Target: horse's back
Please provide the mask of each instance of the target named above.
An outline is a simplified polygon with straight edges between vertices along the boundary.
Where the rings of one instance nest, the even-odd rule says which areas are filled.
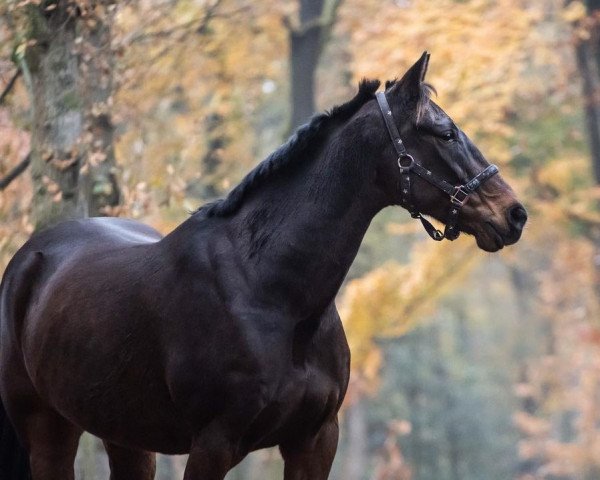
[[[87,219],[66,221],[34,235],[21,249],[26,251],[37,250],[46,255],[52,254],[68,256],[73,254],[75,249],[79,250],[124,248],[128,246],[153,243],[161,239],[162,235],[152,227],[133,220],[107,217],[101,217]]]
[[[94,218],[79,220],[67,221],[33,235],[12,258],[5,271],[0,286],[0,332],[4,334],[7,328],[14,332],[17,322],[21,321],[32,298],[39,296],[41,289],[51,286],[50,278],[66,268],[75,266],[90,258],[108,254],[112,251],[123,251],[130,247],[153,244],[162,238],[160,233],[148,226],[131,220],[112,218]]]

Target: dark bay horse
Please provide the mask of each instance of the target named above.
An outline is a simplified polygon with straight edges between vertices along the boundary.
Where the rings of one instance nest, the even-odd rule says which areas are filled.
[[[384,94],[377,95],[378,81],[363,81],[353,100],[315,118],[250,173],[225,199],[201,208],[165,238],[150,227],[125,219],[99,218],[65,222],[33,236],[16,254],[5,271],[0,290],[0,391],[3,407],[19,444],[5,431],[0,442],[0,476],[19,478],[17,460],[26,450],[33,480],[73,480],[73,464],[80,435],[85,430],[103,439],[109,457],[112,479],[143,480],[154,478],[154,452],[189,455],[185,480],[220,480],[252,450],[278,445],[285,462],[285,480],[327,479],[339,440],[337,416],[348,383],[350,354],[334,300],[372,218],[385,206],[401,204],[419,219],[422,212],[447,224],[444,234],[423,223],[433,237],[454,239],[460,230],[474,236],[480,248],[493,252],[518,240],[528,216],[511,189],[453,121],[431,100],[424,78],[429,56],[425,54],[399,81],[387,82]]]

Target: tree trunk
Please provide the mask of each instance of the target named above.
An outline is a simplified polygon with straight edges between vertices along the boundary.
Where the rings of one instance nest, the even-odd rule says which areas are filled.
[[[85,211],[78,198],[79,165],[78,144],[83,128],[83,103],[79,89],[79,59],[71,53],[75,45],[76,33],[76,21],[70,16],[66,5],[62,3],[47,15],[41,7],[29,7],[31,37],[36,43],[35,47],[29,50],[23,66],[26,78],[30,78],[33,103],[32,107],[34,120],[31,139],[31,169],[34,187],[32,214],[36,228],[40,229],[64,219],[82,217]]]
[[[576,44],[576,55],[577,63],[582,79],[584,106],[592,168],[596,184],[600,186],[600,0],[586,0],[587,16],[585,23],[588,34],[585,38],[579,38]],[[595,248],[592,261],[594,266],[594,290],[596,299],[600,303],[600,229],[596,227],[590,231]],[[585,480],[598,478],[598,468],[593,461],[587,463],[584,475]],[[578,441],[587,447],[587,451],[592,451],[590,446],[594,440],[583,428]],[[600,207],[597,203],[596,208]]]
[[[588,35],[576,39],[575,51],[577,64],[582,80],[582,94],[584,102],[584,108],[590,153],[592,170],[596,184],[600,184],[600,0],[586,0],[587,18],[577,21],[575,27],[586,31]],[[594,258],[596,273],[595,289],[597,298],[600,299],[600,232],[597,228],[591,232],[597,252]]]
[[[101,214],[105,208],[118,204],[119,196],[115,174],[110,113],[112,82],[112,52],[110,46],[110,29],[114,6],[101,2],[88,9],[72,1],[63,0],[29,7],[29,37],[35,44],[22,59],[20,65],[32,96],[33,121],[31,147],[31,166],[34,188],[32,214],[36,229],[41,229],[63,220]]]
[[[110,41],[114,9],[112,2],[100,1],[93,3],[82,0],[60,0],[28,6],[28,37],[32,45],[18,61],[31,97],[33,118],[30,155],[33,186],[32,219],[37,231],[64,220],[111,213],[110,209],[118,204],[119,194],[115,172],[113,141],[113,129],[110,113],[111,106],[113,59]],[[101,442],[95,437],[83,435],[77,461],[78,478],[105,478],[108,473],[108,465]]]
[[[363,479],[368,462],[366,449],[367,447],[367,424],[365,398],[358,398],[352,405],[347,408],[344,414],[346,442],[346,449],[343,462],[341,478],[345,480],[359,480]]]
[[[596,183],[600,183],[600,29],[597,21],[593,20],[588,29],[589,38],[579,38],[576,44],[576,55],[577,65],[582,78],[583,95],[586,123],[594,176]],[[600,9],[600,0],[586,0],[588,18],[593,18]]]
[[[80,169],[81,178],[83,182],[81,204],[87,206],[87,215],[91,216],[108,215],[112,213],[111,208],[118,205],[120,198],[116,174],[113,140],[114,127],[111,119],[113,84],[114,58],[111,46],[111,27],[113,23],[115,9],[111,2],[105,2],[108,4],[103,8],[99,6],[89,11],[79,24],[79,32],[82,39],[80,55],[83,61],[81,65],[80,90],[82,94],[84,110],[85,146],[84,150],[87,156],[83,163],[84,167]]]
[[[291,114],[290,129],[293,130],[307,121],[315,111],[315,78],[319,59],[332,27],[340,0],[300,0],[299,25],[295,28],[288,24],[290,51],[290,78],[291,100]]]
[[[543,458],[537,456],[528,456],[525,458],[519,458],[516,467],[516,479],[519,480],[523,479],[534,478],[539,469],[543,464]],[[538,403],[533,394],[529,393],[525,394],[521,394],[519,400],[520,410],[533,418],[536,414],[538,409]],[[528,386],[530,382],[528,370],[526,364],[521,364],[519,372],[519,383],[524,386]],[[522,440],[528,440],[528,437],[522,434]]]
[[[597,185],[600,185],[600,0],[586,0],[587,15],[586,24],[588,35],[584,38],[579,38],[576,44],[576,60],[582,79],[584,106],[593,175]],[[594,288],[596,299],[600,303],[600,229],[596,226],[590,233],[595,246],[595,250],[592,261],[594,266]],[[592,462],[588,462],[584,475],[585,480],[598,478],[598,467]],[[593,442],[593,438],[583,435],[578,441],[587,446]]]

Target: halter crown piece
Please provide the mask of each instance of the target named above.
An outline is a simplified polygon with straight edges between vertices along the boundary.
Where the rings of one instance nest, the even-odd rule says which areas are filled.
[[[470,180],[461,185],[455,186],[442,179],[438,179],[432,172],[416,162],[406,149],[402,141],[384,92],[377,92],[376,97],[391,139],[398,156],[398,166],[401,174],[400,183],[400,188],[402,203],[408,210],[412,218],[419,219],[432,240],[440,241],[444,239],[455,240],[460,234],[457,224],[460,211],[471,193],[478,189],[482,184],[498,172],[498,166],[490,165]],[[425,180],[443,191],[449,195],[451,204],[444,232],[437,229],[420,213],[412,201],[411,194],[411,173],[414,173]]]

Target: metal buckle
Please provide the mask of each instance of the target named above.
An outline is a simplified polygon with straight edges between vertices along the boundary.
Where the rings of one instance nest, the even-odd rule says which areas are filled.
[[[415,163],[414,159],[410,154],[406,153],[399,156],[397,161],[400,169],[401,174],[402,173],[406,170],[410,171]],[[403,164],[403,160],[408,160],[408,164]]]
[[[455,191],[453,193],[450,198],[451,204],[462,207],[468,198],[470,192],[466,190],[464,186],[460,185],[460,186],[455,187]]]

